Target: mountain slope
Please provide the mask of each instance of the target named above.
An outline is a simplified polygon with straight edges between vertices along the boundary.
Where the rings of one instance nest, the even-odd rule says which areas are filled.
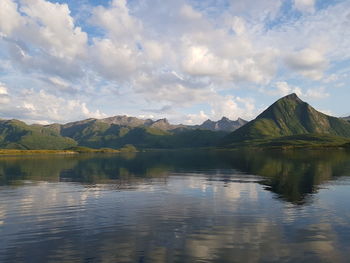
[[[62,128],[65,129],[70,128],[76,126],[80,126],[85,124],[98,123],[106,127],[110,127],[111,125],[115,125],[127,127],[131,128],[140,127],[145,127],[158,128],[164,130],[169,130],[176,129],[180,127],[184,127],[184,125],[173,125],[169,123],[167,119],[161,119],[154,121],[150,119],[141,119],[124,115],[119,115],[115,116],[102,119],[96,119],[92,118],[80,121],[73,122],[62,125]]]
[[[77,122],[62,125],[58,124],[44,125],[28,125],[23,122],[16,120],[0,120],[0,148],[7,149],[64,149],[73,147],[78,145],[94,148],[120,148],[128,144],[132,144],[138,148],[181,148],[202,147],[215,146],[228,132],[217,132],[206,130],[184,128],[175,125],[173,126],[164,119],[156,121],[147,121],[146,125],[139,123],[137,118],[124,119],[120,122],[113,117],[106,120],[89,119]],[[178,127],[171,130],[167,129]]]
[[[350,122],[350,116],[346,117],[341,118],[347,121]]]
[[[119,148],[127,144],[131,144],[139,148],[177,148],[214,146],[228,133],[222,132],[204,131],[197,129],[176,126],[171,124],[165,119],[150,122],[146,125],[139,125],[132,127],[125,122],[121,125],[114,122],[105,122],[104,120],[90,119],[84,121],[66,124],[60,127],[60,135],[72,138],[81,146],[96,148],[108,147],[113,148]]]
[[[88,119],[80,121],[68,123],[63,125],[55,124],[46,126],[59,132],[62,136],[72,138],[81,146],[96,148],[106,147],[119,148],[126,144],[132,144],[139,148],[171,148],[215,146],[221,138],[225,136],[227,132],[221,130],[230,129],[230,124],[240,125],[246,121],[240,119],[235,122],[223,117],[217,129],[212,129],[202,128],[198,126],[174,125],[170,124],[167,119],[161,119],[154,121],[149,119],[144,120],[133,117],[123,116],[115,116],[103,119]]]
[[[0,148],[25,149],[63,149],[78,145],[72,138],[63,137],[58,133],[57,128],[53,127],[47,127],[39,125],[28,125],[23,122],[16,120],[0,120]]]
[[[248,122],[244,120],[240,118],[239,118],[235,121],[233,121],[225,117],[222,117],[222,119],[218,121],[212,121],[209,119],[204,122],[200,125],[197,127],[201,129],[206,129],[214,131],[233,131],[241,127],[247,123]]]
[[[297,95],[293,93],[278,100],[262,113],[255,119],[227,136],[223,142],[227,144],[245,141],[273,138],[302,134],[325,134],[344,137],[350,137],[350,123],[342,119],[326,115],[317,111],[308,104],[300,99]]]

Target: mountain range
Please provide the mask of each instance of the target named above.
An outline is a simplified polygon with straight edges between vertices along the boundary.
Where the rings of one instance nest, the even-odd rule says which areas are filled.
[[[11,149],[67,149],[77,146],[83,146],[93,148],[120,148],[130,143],[139,149],[152,148],[172,149],[177,148],[210,147],[229,147],[257,145],[283,146],[290,145],[342,145],[350,142],[350,123],[344,118],[336,118],[319,112],[302,100],[295,94],[291,94],[280,99],[274,103],[253,120],[249,122],[239,118],[235,122],[225,117],[217,121],[208,120],[200,125],[174,125],[169,123],[167,119],[152,120],[126,116],[117,116],[101,119],[90,119],[62,124],[38,125],[39,124],[28,125],[18,120],[0,120],[0,148]]]
[[[132,144],[140,148],[165,148],[194,147],[215,146],[223,136],[245,124],[247,122],[239,118],[236,122],[224,117],[220,120],[216,122],[208,120],[200,125],[174,125],[169,123],[167,119],[152,120],[126,116],[115,116],[102,119],[96,119],[92,118],[80,121],[72,122],[65,124],[60,124],[40,125],[36,124],[30,125],[18,120],[0,120],[0,148],[13,149],[65,149],[76,146],[82,146],[94,148],[100,148],[104,147],[113,148],[120,148],[127,144]]]
[[[240,118],[239,118],[235,121],[229,119],[225,117],[221,117],[223,118],[218,121],[212,121],[209,119],[204,122],[200,125],[197,126],[197,128],[204,129],[206,129],[214,131],[226,131],[231,132],[241,127],[247,123],[249,122]]]

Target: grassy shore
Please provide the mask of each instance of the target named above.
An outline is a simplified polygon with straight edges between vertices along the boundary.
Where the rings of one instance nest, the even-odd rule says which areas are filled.
[[[8,149],[0,149],[0,155],[18,155],[37,154],[78,154],[78,152],[69,150],[26,150]]]
[[[86,147],[82,147],[78,146],[63,150],[53,150],[41,149],[31,150],[9,149],[0,149],[0,155],[22,155],[43,154],[43,155],[50,154],[56,154],[69,155],[73,154],[94,153],[116,153],[135,152],[137,151],[135,147],[128,145],[122,148],[118,149],[106,148],[95,149]]]

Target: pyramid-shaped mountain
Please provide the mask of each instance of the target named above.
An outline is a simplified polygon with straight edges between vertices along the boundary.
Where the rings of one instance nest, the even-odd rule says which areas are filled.
[[[245,141],[264,139],[295,135],[304,134],[325,134],[346,137],[350,137],[350,123],[342,119],[326,115],[316,110],[307,103],[301,100],[297,95],[293,93],[280,99],[270,106],[255,119],[245,125],[227,136],[224,143],[233,143]]]

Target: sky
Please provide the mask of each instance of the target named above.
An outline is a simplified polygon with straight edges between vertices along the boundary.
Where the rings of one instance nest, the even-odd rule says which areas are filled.
[[[0,118],[15,118],[30,123],[63,123],[89,118],[101,118],[117,115],[124,115],[155,119],[166,118],[173,123],[198,124],[208,119],[217,120],[224,116],[233,119],[241,118],[251,120],[277,99],[293,92],[322,112],[339,117],[350,115],[350,0],[151,0],[115,0],[111,1],[95,0],[56,1],[34,0],[0,0]]]

